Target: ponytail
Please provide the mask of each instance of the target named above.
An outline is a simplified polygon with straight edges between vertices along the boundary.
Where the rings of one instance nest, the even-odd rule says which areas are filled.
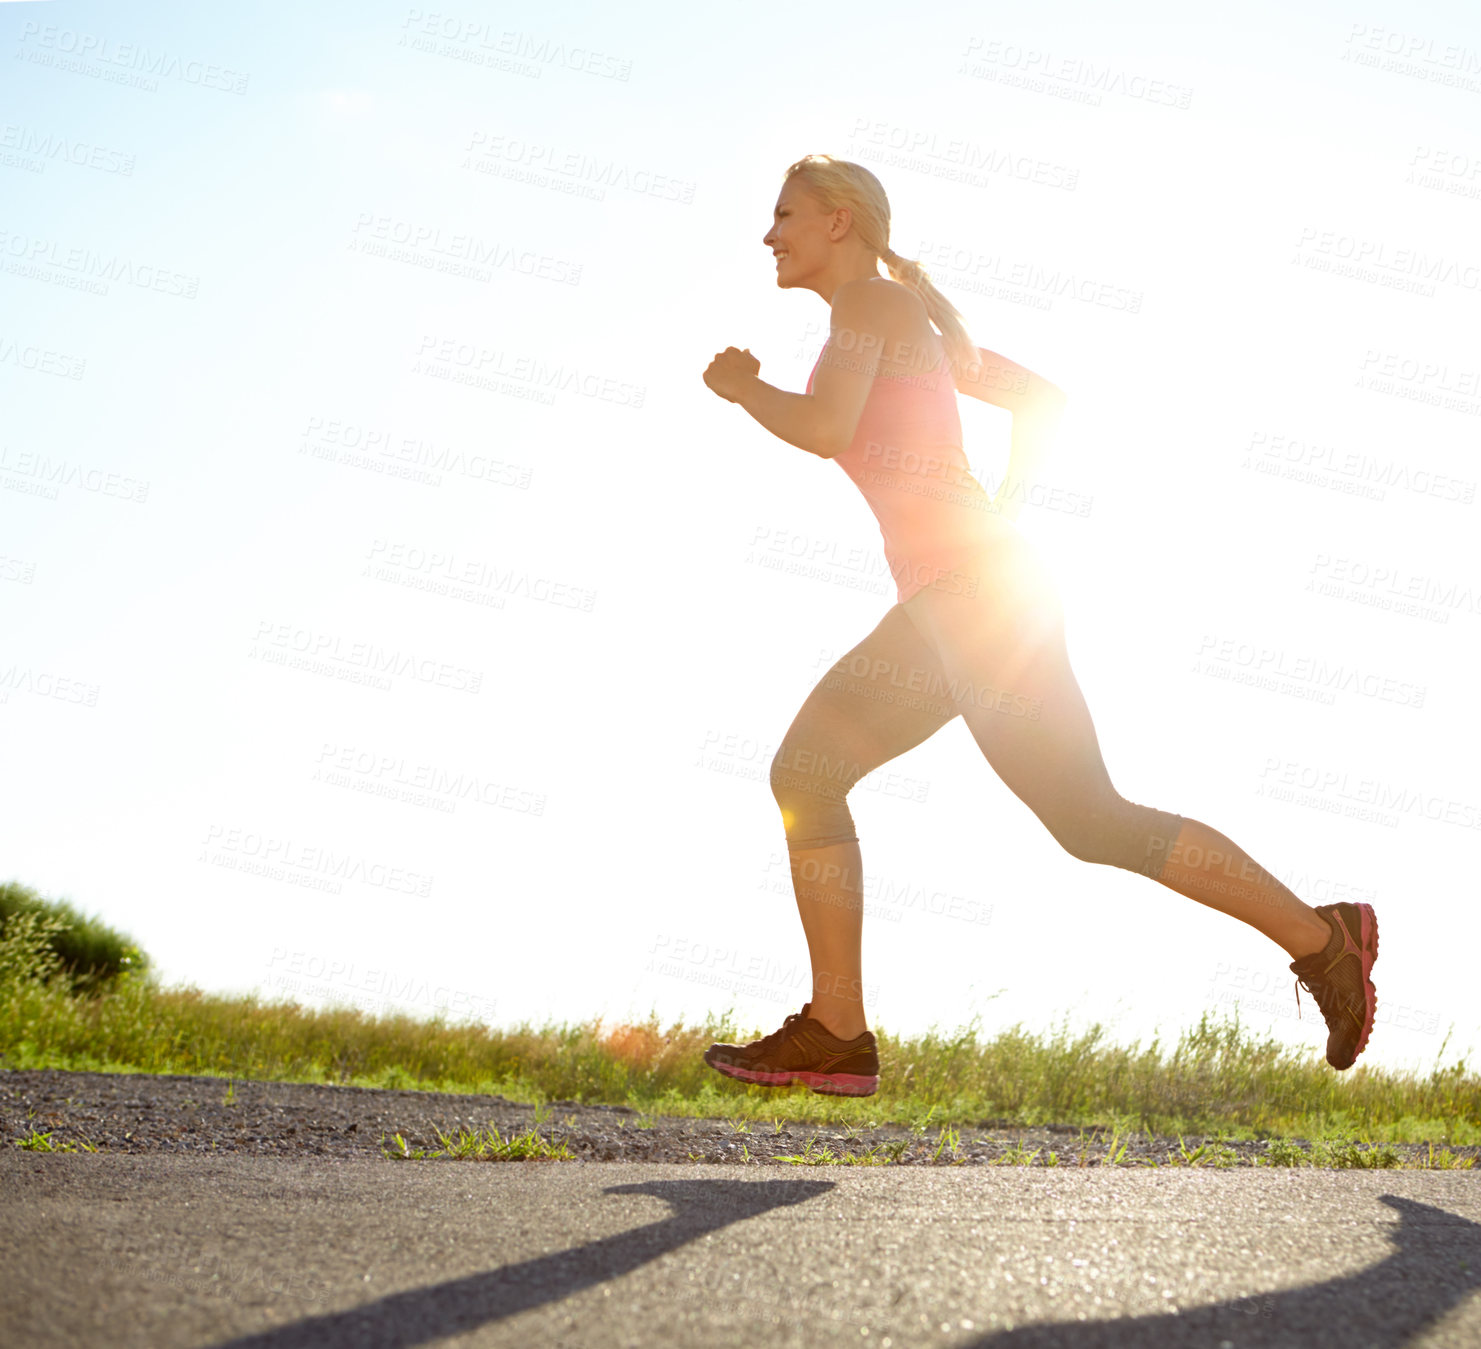
[[[968,333],[961,315],[931,281],[928,273],[918,260],[905,259],[886,246],[882,258],[893,279],[910,286],[920,294],[930,319],[942,336],[948,359],[955,371],[960,372],[978,365],[981,360],[981,353]],[[962,376],[959,372],[955,378],[959,383]]]
[[[957,383],[961,382],[962,372],[977,366],[983,356],[969,335],[961,315],[932,282],[921,262],[900,257],[889,245],[890,207],[882,185],[872,171],[854,162],[823,155],[808,155],[788,167],[783,182],[799,175],[826,212],[847,207],[861,242],[883,261],[893,279],[914,289],[921,297],[931,321],[940,333]]]

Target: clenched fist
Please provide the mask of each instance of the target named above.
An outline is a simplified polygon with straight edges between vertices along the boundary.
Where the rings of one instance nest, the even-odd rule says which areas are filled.
[[[741,350],[731,346],[715,356],[703,376],[704,382],[715,393],[728,401],[736,402],[746,380],[757,375],[760,367],[759,361],[747,349]]]

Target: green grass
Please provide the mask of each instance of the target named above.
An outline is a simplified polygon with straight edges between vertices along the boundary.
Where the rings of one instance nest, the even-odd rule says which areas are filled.
[[[1031,1151],[1020,1142],[1015,1142],[1012,1146],[987,1164],[1003,1166],[1032,1166],[1044,1150],[1038,1147]],[[1051,1151],[1045,1165],[1058,1165],[1057,1154]]]
[[[142,974],[148,969],[148,958],[133,941],[94,918],[86,916],[67,901],[43,899],[37,892],[16,882],[0,883],[0,939],[14,919],[30,914],[55,920],[46,941],[56,956],[58,970],[64,974],[74,992],[90,992],[110,985],[126,974]]]
[[[662,1027],[655,1018],[639,1028],[607,1028],[599,1022],[490,1029],[398,1014],[371,1016],[357,1009],[308,1009],[293,1004],[133,981],[114,990],[81,998],[40,982],[0,985],[0,1066],[165,1073],[501,1094],[514,1100],[628,1104],[641,1112],[629,1125],[641,1128],[658,1114],[770,1120],[777,1115],[819,1124],[911,1124],[929,1114],[941,1125],[1119,1127],[1166,1135],[1222,1133],[1229,1138],[1360,1136],[1370,1142],[1428,1142],[1451,1147],[1481,1143],[1481,1082],[1463,1061],[1418,1075],[1365,1066],[1338,1075],[1316,1056],[1256,1038],[1235,1022],[1203,1019],[1171,1044],[1110,1044],[1100,1026],[1035,1032],[1018,1025],[981,1038],[879,1035],[885,1070],[878,1095],[862,1100],[773,1091],[721,1081],[699,1058],[711,1040],[750,1038],[725,1018]]]
[[[1409,1073],[1364,1065],[1339,1075],[1320,1058],[1323,1027],[1312,1024],[1312,1049],[1299,1051],[1253,1034],[1236,1020],[1205,1017],[1170,1042],[1114,1044],[1102,1026],[1035,1030],[1017,1024],[984,1036],[977,1023],[951,1032],[902,1037],[876,1027],[884,1069],[879,1093],[864,1100],[774,1091],[724,1080],[703,1065],[701,1053],[713,1040],[748,1040],[772,1027],[738,1027],[728,1014],[695,1024],[607,1025],[600,1021],[492,1028],[400,1014],[374,1016],[353,1008],[309,1009],[284,1001],[163,987],[143,973],[94,983],[82,992],[46,933],[42,914],[14,915],[0,938],[0,1067],[217,1075],[229,1080],[258,1079],[500,1094],[521,1102],[626,1103],[640,1112],[627,1126],[641,1128],[656,1115],[729,1117],[743,1130],[752,1122],[788,1120],[865,1128],[881,1124],[940,1129],[937,1160],[955,1157],[957,1129],[1051,1124],[1108,1131],[1092,1160],[1112,1163],[1130,1132],[1215,1138],[1172,1159],[1183,1165],[1219,1165],[1221,1140],[1268,1140],[1267,1165],[1388,1166],[1381,1144],[1438,1144],[1441,1166],[1450,1148],[1481,1143],[1481,1079],[1463,1060],[1445,1065],[1443,1043],[1430,1072]],[[494,1154],[511,1139],[443,1143]],[[1291,1139],[1326,1140],[1301,1149]]]
[[[1179,1135],[1176,1153],[1169,1152],[1168,1164],[1175,1166],[1198,1167],[1220,1167],[1238,1164],[1238,1154],[1232,1149],[1224,1146],[1221,1136],[1217,1135],[1213,1138],[1190,1150],[1183,1138]],[[1285,1139],[1267,1140],[1267,1155],[1271,1143],[1286,1145]],[[1287,1165],[1301,1164],[1293,1161],[1284,1161],[1278,1164]],[[1299,1145],[1291,1145],[1300,1153]]]
[[[1404,1163],[1394,1148],[1385,1144],[1366,1144],[1347,1139],[1319,1140],[1308,1149],[1284,1140],[1270,1140],[1267,1145],[1268,1156],[1256,1163],[1274,1166],[1309,1166],[1354,1169],[1389,1169],[1402,1167]],[[1470,1166],[1470,1159],[1461,1159],[1443,1148],[1438,1155],[1431,1143],[1424,1169],[1452,1169]]]
[[[33,1128],[27,1137],[15,1141],[15,1145],[24,1150],[49,1153],[63,1153],[81,1151],[97,1152],[97,1148],[86,1141],[70,1141],[59,1143],[52,1143],[51,1132],[39,1133]]]
[[[827,1146],[816,1147],[816,1138],[811,1138],[805,1143],[803,1152],[799,1154],[774,1154],[773,1160],[786,1162],[796,1165],[887,1165],[892,1160],[897,1160],[899,1153],[892,1157],[881,1147],[871,1147],[863,1153],[844,1152],[836,1154]]]
[[[395,1148],[382,1147],[382,1155],[395,1160],[414,1160],[443,1157],[459,1160],[490,1161],[541,1160],[575,1160],[564,1142],[554,1143],[547,1139],[533,1126],[525,1132],[505,1139],[492,1124],[487,1130],[460,1130],[455,1139],[436,1129],[441,1148],[430,1152],[425,1149],[411,1147],[399,1132],[393,1135]]]

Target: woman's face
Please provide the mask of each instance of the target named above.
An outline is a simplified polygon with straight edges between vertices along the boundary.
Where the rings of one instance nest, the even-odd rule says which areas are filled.
[[[807,278],[821,271],[828,263],[831,244],[829,223],[841,213],[846,229],[848,212],[845,207],[839,212],[824,212],[819,202],[804,186],[800,177],[794,177],[784,185],[775,205],[772,224],[762,241],[775,255],[777,286],[787,288],[805,284]]]

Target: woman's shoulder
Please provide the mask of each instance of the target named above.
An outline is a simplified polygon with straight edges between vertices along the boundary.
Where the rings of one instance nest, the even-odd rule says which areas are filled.
[[[855,278],[840,284],[834,292],[833,307],[837,307],[841,300],[856,305],[864,305],[882,310],[918,306],[924,310],[919,294],[914,288],[891,278],[877,276]]]
[[[941,338],[933,326],[921,296],[911,287],[887,277],[857,278],[838,287],[833,296],[830,342],[837,335],[839,347],[864,345],[879,353],[879,373],[890,376],[933,369],[938,362]]]

